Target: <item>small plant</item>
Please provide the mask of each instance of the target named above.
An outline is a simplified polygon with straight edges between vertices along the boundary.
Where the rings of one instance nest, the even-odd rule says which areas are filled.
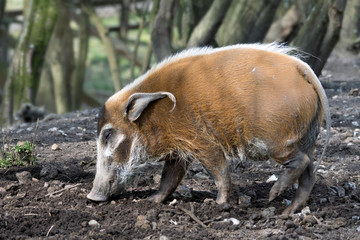
[[[26,143],[19,143],[15,146],[9,149],[9,148],[0,149],[0,168],[6,168],[16,166],[25,166],[34,165],[36,164],[36,160],[35,145],[31,143],[28,141],[24,142]]]

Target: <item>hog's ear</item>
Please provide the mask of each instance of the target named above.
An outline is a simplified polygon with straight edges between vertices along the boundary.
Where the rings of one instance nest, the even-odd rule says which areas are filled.
[[[128,119],[129,121],[133,122],[137,120],[141,115],[142,113],[151,102],[167,97],[169,97],[172,102],[174,103],[173,108],[170,110],[173,111],[176,105],[176,100],[175,96],[171,93],[167,92],[156,92],[154,93],[135,93],[131,95],[126,105],[125,109],[124,114]]]

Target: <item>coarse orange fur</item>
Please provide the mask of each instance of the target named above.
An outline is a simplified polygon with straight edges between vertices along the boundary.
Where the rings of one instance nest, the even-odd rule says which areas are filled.
[[[168,99],[160,100],[148,107],[137,122],[129,123],[128,131],[136,130],[145,138],[152,155],[163,155],[170,151],[185,150],[192,153],[197,152],[218,146],[225,152],[231,152],[232,148],[238,146],[245,148],[248,143],[252,141],[262,140],[267,146],[269,150],[264,157],[272,157],[280,163],[290,155],[294,153],[294,145],[288,145],[288,141],[293,142],[301,138],[316,114],[318,107],[318,96],[311,83],[305,79],[299,69],[300,63],[287,55],[255,49],[234,49],[210,54],[180,59],[150,73],[142,83],[123,93],[113,100],[106,103],[107,113],[113,117],[105,122],[113,122],[115,126],[121,126],[126,122],[122,112],[130,95],[137,92],[151,92],[164,91],[171,92],[178,100],[174,111],[170,113],[173,103]],[[320,124],[322,114],[318,114]]]

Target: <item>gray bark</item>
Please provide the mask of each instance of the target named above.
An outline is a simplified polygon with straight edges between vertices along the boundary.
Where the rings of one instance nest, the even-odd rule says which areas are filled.
[[[316,5],[315,8],[310,15],[304,25],[300,30],[296,38],[291,43],[291,45],[299,48],[315,57],[309,57],[304,60],[312,67],[316,75],[320,75],[322,69],[325,64],[328,57],[339,39],[342,21],[343,16],[346,4],[346,0],[319,0]]]
[[[26,6],[27,6],[23,29],[9,69],[5,86],[5,91],[3,105],[3,117],[7,120],[7,124],[11,124],[13,117],[13,112],[18,110],[23,102],[29,101],[34,104],[39,84],[40,76],[46,50],[54,25],[56,21],[58,1],[38,0],[30,0]]]
[[[195,28],[192,33],[188,42],[187,47],[201,46],[205,45],[209,45],[214,38],[217,31],[220,26],[232,0],[215,0],[206,14],[201,20]]]
[[[159,10],[155,19],[154,25],[151,31],[151,39],[153,47],[153,51],[158,62],[170,55],[173,51],[171,44],[171,32],[172,20],[174,15],[174,11],[175,7],[179,0],[161,0]]]
[[[82,96],[83,88],[83,84],[85,79],[86,65],[86,61],[88,52],[88,48],[90,24],[88,16],[85,12],[81,11],[79,18],[79,33],[78,38],[79,36],[78,47],[78,54],[76,60],[76,67],[73,82],[72,107],[73,110],[80,109],[83,97]]]
[[[69,8],[67,3],[60,1],[59,8],[59,14],[50,43],[49,54],[49,58],[48,58],[54,82],[54,88],[55,98],[57,113],[61,114],[72,110],[71,106],[72,98],[72,80],[75,67],[74,58],[73,45],[73,41],[72,32],[70,28]]]
[[[359,40],[360,36],[360,1],[358,0],[348,0],[343,21],[343,26],[341,32],[341,37],[340,42],[343,48],[349,48],[354,41]]]
[[[245,43],[258,42],[263,40],[268,30],[275,15],[278,6],[281,0],[244,0],[242,1],[232,1],[231,5],[219,30],[216,35],[216,40],[220,46],[229,45],[240,43]]]

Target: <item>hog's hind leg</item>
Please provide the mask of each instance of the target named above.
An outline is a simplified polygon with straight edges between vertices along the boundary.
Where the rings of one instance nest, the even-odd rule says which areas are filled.
[[[293,158],[287,161],[285,165],[286,169],[274,185],[270,191],[269,197],[269,201],[271,201],[281,194],[285,190],[292,185],[299,179],[299,186],[294,199],[292,203],[285,209],[284,214],[294,213],[299,207],[305,203],[312,189],[314,182],[314,177],[312,172],[313,166],[312,161],[308,155],[298,150]]]
[[[164,165],[161,178],[159,190],[148,198],[148,200],[153,201],[159,203],[165,201],[167,197],[171,195],[176,189],[185,174],[187,167],[189,164],[182,160],[172,159],[166,159]]]
[[[315,178],[314,167],[312,160],[301,175],[299,179],[298,188],[296,192],[295,196],[292,202],[282,213],[287,215],[293,213],[305,205],[312,190],[315,182]]]

